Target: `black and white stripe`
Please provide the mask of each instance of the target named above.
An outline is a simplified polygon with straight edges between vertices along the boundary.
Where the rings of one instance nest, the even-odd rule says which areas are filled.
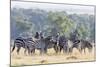
[[[15,39],[13,48],[12,49],[12,53],[14,50],[16,46],[17,48],[17,54],[19,54],[19,52],[21,48],[21,47],[25,49],[24,53],[25,51],[25,54],[28,49],[28,53],[32,52],[32,50],[35,50],[34,45],[34,40],[33,42],[32,38],[25,38],[19,37]]]

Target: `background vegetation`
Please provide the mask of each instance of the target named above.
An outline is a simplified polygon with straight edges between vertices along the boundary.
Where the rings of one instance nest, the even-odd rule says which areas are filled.
[[[63,34],[67,37],[69,37],[69,34],[75,30],[76,29],[77,29],[79,34],[79,38],[84,39],[86,39],[94,41],[95,37],[95,17],[94,15],[84,14],[67,14],[67,12],[63,11],[59,12],[55,11],[48,11],[48,12],[44,10],[36,9],[28,9],[20,8],[16,9],[18,8],[15,8],[11,9],[11,39],[14,39],[19,36],[23,36],[24,33],[24,36],[34,36],[35,32],[37,32],[38,30],[38,32],[42,31],[43,32],[45,36],[50,35],[54,35],[58,32],[61,34],[59,35],[63,35]]]

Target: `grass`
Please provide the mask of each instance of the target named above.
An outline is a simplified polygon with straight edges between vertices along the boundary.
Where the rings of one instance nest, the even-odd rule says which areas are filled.
[[[37,49],[35,54],[31,56],[27,55],[24,55],[24,49],[21,49],[20,53],[21,54],[17,55],[16,50],[12,53],[11,54],[11,66],[13,67],[14,66],[18,67],[17,66],[21,67],[19,66],[26,65],[30,65],[45,64],[50,64],[54,63],[52,64],[59,63],[63,63],[76,62],[91,61],[95,61],[95,50],[94,48],[90,54],[86,48],[86,53],[84,54],[83,52],[81,55],[77,49],[74,49],[72,54],[68,55],[67,54],[63,54],[63,50],[60,54],[55,54],[55,51],[52,49],[48,49],[48,54],[46,55],[39,55],[39,51]]]

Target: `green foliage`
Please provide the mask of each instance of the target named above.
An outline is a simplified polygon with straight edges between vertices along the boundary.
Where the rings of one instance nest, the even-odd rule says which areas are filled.
[[[58,29],[56,30],[60,32],[60,34],[65,34],[66,32],[70,32],[70,31],[73,26],[73,22],[67,17],[65,12],[49,12],[48,16],[49,20],[54,26],[55,27]]]
[[[16,37],[22,33],[25,32],[32,32],[32,34],[35,34],[36,30],[37,32],[41,31],[45,33],[44,35],[46,36],[50,35],[54,35],[58,33],[59,32],[62,36],[63,34],[68,37],[69,37],[70,33],[74,31],[76,29],[77,29],[80,36],[79,37],[79,38],[84,39],[89,38],[94,40],[95,38],[95,17],[94,15],[82,14],[67,14],[67,13],[63,11],[59,12],[55,11],[51,11],[47,12],[43,10],[37,9],[25,9],[21,8],[17,9],[15,8],[11,10],[11,35],[12,37]]]
[[[78,33],[79,33],[81,39],[86,39],[89,35],[89,29],[85,26],[87,25],[81,24],[80,25],[77,29],[78,29]]]

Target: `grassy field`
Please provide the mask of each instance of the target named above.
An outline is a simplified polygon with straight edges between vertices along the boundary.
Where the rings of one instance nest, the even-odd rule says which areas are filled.
[[[32,65],[41,64],[45,64],[60,63],[64,63],[75,62],[90,61],[95,61],[95,50],[94,47],[91,53],[88,52],[88,49],[86,49],[86,53],[84,54],[83,52],[81,55],[77,49],[74,49],[72,54],[68,55],[67,54],[63,54],[63,52],[62,52],[59,54],[55,54],[55,51],[52,49],[48,49],[48,54],[46,55],[39,55],[39,51],[37,49],[35,54],[31,56],[27,55],[24,55],[24,49],[21,49],[20,53],[21,54],[17,55],[16,50],[12,53],[11,54],[11,66],[15,66],[26,65]]]

